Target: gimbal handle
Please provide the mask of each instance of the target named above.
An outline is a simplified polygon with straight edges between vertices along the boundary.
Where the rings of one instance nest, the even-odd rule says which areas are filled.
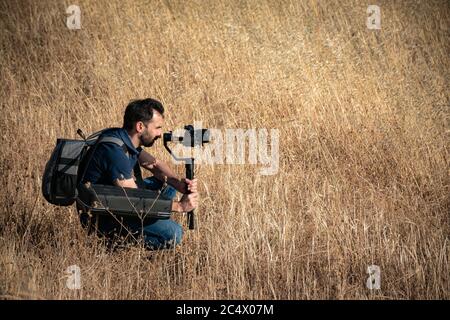
[[[194,158],[180,158],[176,156],[168,146],[168,142],[171,141],[171,132],[170,135],[164,136],[164,141],[163,139],[164,146],[165,148],[174,159],[178,161],[184,161],[185,163],[186,178],[192,180],[194,177]],[[188,212],[187,216],[188,222],[188,226],[190,230],[194,230],[195,228],[195,221],[194,210]]]
[[[194,177],[194,158],[191,158],[191,159],[190,163],[185,163],[186,177],[187,179],[192,180]],[[195,221],[194,210],[188,212],[187,218],[188,220],[188,225],[190,230],[194,230],[195,228]]]

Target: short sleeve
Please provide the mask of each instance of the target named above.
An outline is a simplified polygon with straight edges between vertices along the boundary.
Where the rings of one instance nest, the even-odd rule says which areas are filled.
[[[128,179],[132,178],[132,173],[133,169],[130,162],[129,158],[121,147],[115,144],[107,143],[103,144],[104,148],[104,159],[106,167],[106,173],[109,179],[113,182],[118,179],[120,180],[124,179]]]

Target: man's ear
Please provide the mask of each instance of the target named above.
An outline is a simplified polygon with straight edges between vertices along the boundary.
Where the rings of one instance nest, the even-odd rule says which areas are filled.
[[[141,133],[143,131],[144,127],[144,125],[142,121],[137,121],[135,125],[135,128],[136,132]]]

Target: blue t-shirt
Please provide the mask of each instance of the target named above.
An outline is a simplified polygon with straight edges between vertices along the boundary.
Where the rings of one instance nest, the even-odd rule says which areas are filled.
[[[105,142],[98,145],[87,167],[83,182],[89,181],[94,184],[114,185],[114,181],[117,179],[132,179],[133,169],[139,157],[140,152],[143,151],[141,147],[136,148],[134,147],[126,130],[122,128],[111,128],[102,133],[102,136],[109,136],[121,139],[124,143],[128,152],[128,156],[125,152],[124,148],[112,142]]]

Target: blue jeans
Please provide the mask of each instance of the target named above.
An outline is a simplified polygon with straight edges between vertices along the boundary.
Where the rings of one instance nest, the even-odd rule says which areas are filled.
[[[130,226],[133,230],[143,234],[144,240],[147,247],[154,249],[159,249],[170,248],[180,244],[183,234],[183,228],[176,222],[169,219],[165,220],[157,219],[152,219],[150,222],[145,224],[142,229],[142,223],[137,226]],[[146,189],[155,190],[161,190],[161,196],[167,199],[173,199],[176,195],[176,191],[172,186],[167,186],[162,191],[163,183],[154,177],[144,179]]]
[[[154,190],[161,190],[163,186],[163,182],[160,181],[156,178],[154,176],[144,179],[145,188],[147,189]],[[168,186],[163,190],[161,192],[161,196],[166,198],[169,199],[173,199],[176,195],[176,191],[173,187],[169,186]]]
[[[180,243],[183,235],[183,230],[181,226],[174,221],[169,219],[165,220],[161,219],[149,219],[143,222],[135,218],[133,219],[124,219],[123,223],[132,234],[135,237],[143,236],[144,241],[147,248],[152,250],[165,249],[171,248]],[[121,226],[112,217],[102,217],[98,222],[98,231],[102,234],[108,236],[120,234]],[[146,189],[155,190],[161,190],[163,183],[154,177],[144,179]],[[176,196],[176,191],[172,186],[168,186],[161,191],[161,197],[172,199]],[[87,217],[80,217],[83,225],[87,225]],[[128,231],[122,230],[122,235],[127,235]]]

